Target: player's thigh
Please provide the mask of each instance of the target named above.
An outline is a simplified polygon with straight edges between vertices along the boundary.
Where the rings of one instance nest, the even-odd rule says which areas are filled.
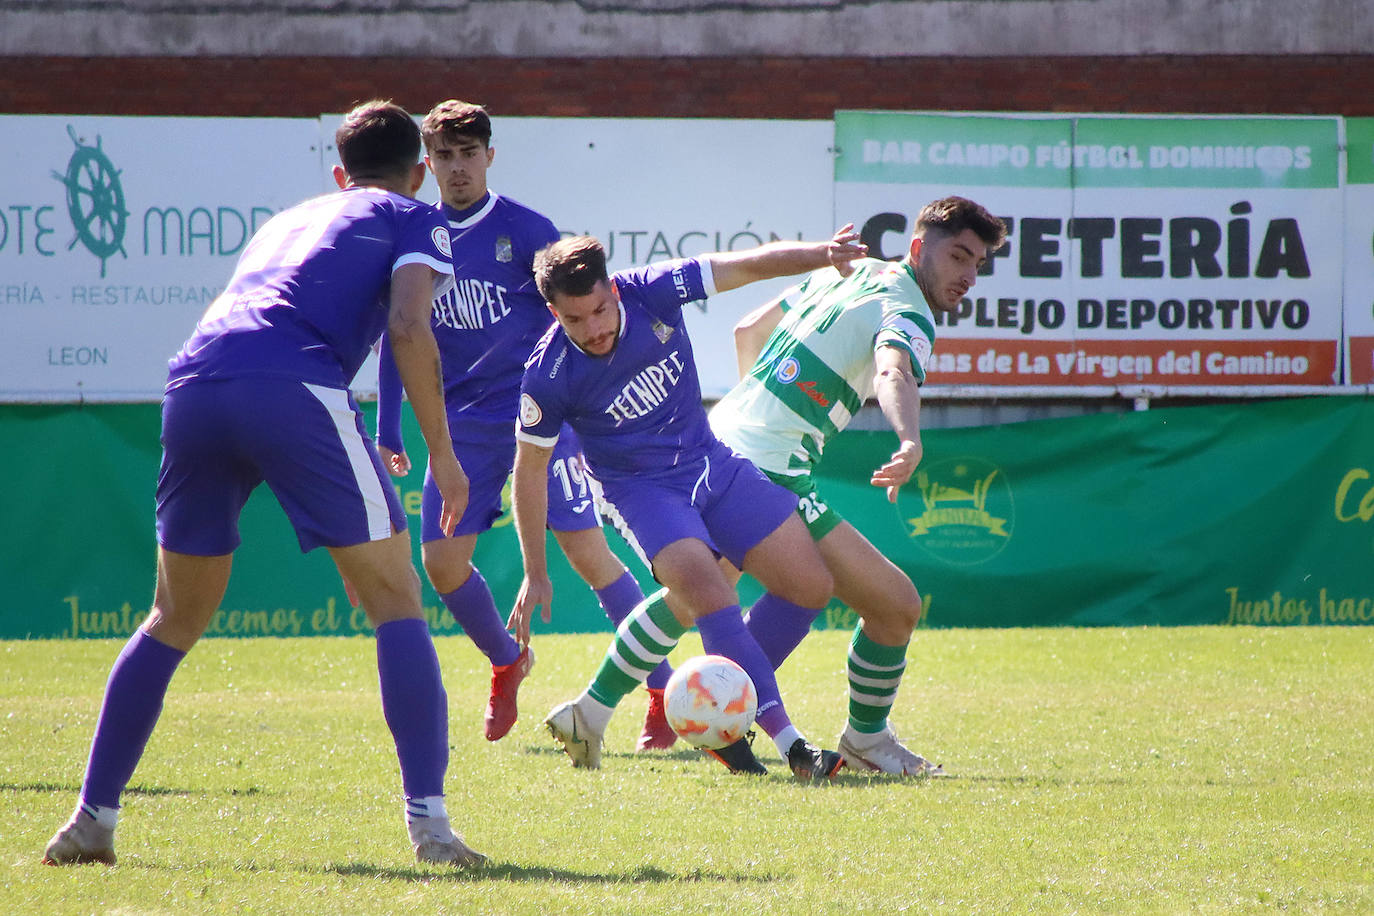
[[[737,596],[726,580],[718,564],[714,551],[700,539],[689,537],[670,542],[653,556],[653,570],[656,579],[668,588],[671,596],[670,606],[676,612],[686,610],[694,619],[738,603]]]
[[[369,621],[373,627],[394,620],[422,617],[419,579],[411,560],[411,540],[404,531],[387,538],[344,547],[330,547],[329,551],[340,572],[356,589]]]
[[[921,606],[919,594],[911,579],[848,522],[841,522],[820,540],[818,547],[833,578],[835,595],[866,621],[908,630],[919,621]]]
[[[833,588],[833,580],[816,545],[801,519],[793,512],[771,533],[744,555],[743,570],[756,578],[769,592],[804,607],[822,607],[828,600]]]

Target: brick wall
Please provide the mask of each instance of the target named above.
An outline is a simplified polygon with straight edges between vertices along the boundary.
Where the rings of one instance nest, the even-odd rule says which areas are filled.
[[[0,112],[12,114],[189,115],[218,116],[310,116],[343,110],[364,97],[392,97],[412,111],[423,111],[442,98],[461,97],[484,103],[498,116],[689,117],[826,119],[839,109],[1173,113],[1374,115],[1374,55],[977,58],[595,58],[591,59],[287,58],[114,58],[0,57]]]

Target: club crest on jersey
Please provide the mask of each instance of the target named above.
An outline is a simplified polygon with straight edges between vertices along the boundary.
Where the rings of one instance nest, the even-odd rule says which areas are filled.
[[[798,361],[792,357],[787,357],[780,362],[777,367],[774,374],[778,381],[784,384],[791,384],[798,376],[800,372],[800,367]]]
[[[513,261],[513,251],[512,242],[509,236],[502,235],[497,237],[495,244],[495,257],[498,262],[507,263]]]
[[[666,343],[675,332],[674,328],[656,320],[651,327],[653,331],[660,343]]]
[[[433,243],[440,253],[446,257],[451,257],[452,252],[449,233],[447,227],[435,227],[432,231],[431,236]]]
[[[528,393],[521,393],[519,407],[520,421],[522,426],[529,427],[536,426],[542,419],[542,410]]]

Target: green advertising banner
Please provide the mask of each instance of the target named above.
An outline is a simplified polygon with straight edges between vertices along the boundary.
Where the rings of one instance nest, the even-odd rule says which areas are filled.
[[[892,451],[891,433],[845,432],[829,447],[821,471],[821,492],[839,511],[912,576],[927,603],[926,626],[1374,624],[1374,400],[1355,397],[1318,397],[1235,405],[1188,407],[926,432],[922,470],[893,507],[866,480]],[[157,405],[92,406],[0,407],[7,479],[15,482],[6,498],[6,543],[0,557],[6,587],[0,601],[0,638],[126,637],[148,612],[154,571],[153,496],[159,454]],[[228,594],[208,633],[218,636],[352,635],[368,631],[361,612],[351,608],[325,551],[302,555],[280,509],[264,489],[250,499]],[[553,623],[534,623],[535,633],[610,630],[593,596],[550,546],[555,592]],[[503,608],[513,601],[521,576],[518,546],[507,515],[480,541],[476,560]],[[426,584],[425,610],[435,633],[456,633],[457,627]],[[421,471],[403,481],[402,498],[417,523]],[[817,625],[852,627],[853,612],[835,604]],[[610,542],[647,588],[653,584],[613,533]],[[748,578],[742,591],[746,604],[759,594]]]

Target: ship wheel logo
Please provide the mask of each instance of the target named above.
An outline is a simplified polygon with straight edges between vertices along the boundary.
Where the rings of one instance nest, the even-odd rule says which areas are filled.
[[[127,258],[123,246],[128,216],[122,186],[119,180],[120,173],[102,150],[99,135],[94,145],[84,145],[69,124],[67,130],[76,148],[67,165],[66,174],[53,171],[53,177],[65,185],[68,213],[77,235],[68,246],[69,251],[80,242],[101,261],[101,278],[105,277],[107,260],[117,253]]]

